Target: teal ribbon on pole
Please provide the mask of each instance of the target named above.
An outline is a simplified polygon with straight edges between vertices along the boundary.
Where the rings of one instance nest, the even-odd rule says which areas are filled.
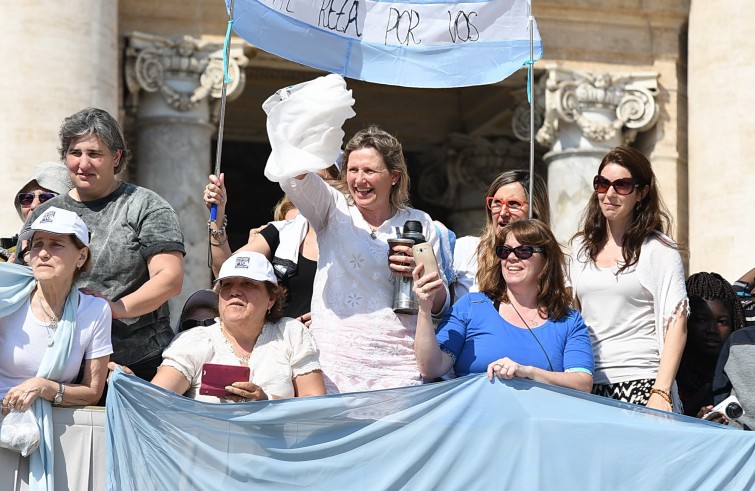
[[[223,61],[224,79],[224,83],[229,83],[232,81],[228,74],[228,63],[229,65],[228,56],[230,43],[232,32],[232,26],[236,19],[232,19],[228,21],[228,25],[223,48]]]

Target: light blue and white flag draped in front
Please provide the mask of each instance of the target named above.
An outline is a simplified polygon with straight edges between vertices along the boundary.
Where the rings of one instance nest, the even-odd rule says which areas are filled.
[[[289,60],[350,78],[391,85],[432,88],[480,85],[498,82],[524,66],[530,58],[530,33],[527,25],[531,14],[530,0],[470,0],[463,2],[436,0],[233,0],[233,29],[243,38],[258,48]],[[534,61],[542,57],[542,42],[533,19]],[[232,0],[224,0],[229,11]]]
[[[369,490],[492,489],[559,490],[690,489],[752,489],[755,485],[755,435],[698,420],[519,379],[488,382],[484,375],[474,375],[436,384],[353,394],[235,404],[210,404],[181,397],[117,370],[111,380],[107,401],[107,481],[109,490],[168,489],[172,490],[245,489]]]

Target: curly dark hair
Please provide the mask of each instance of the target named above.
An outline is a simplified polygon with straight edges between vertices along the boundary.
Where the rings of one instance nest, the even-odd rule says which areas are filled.
[[[717,300],[730,310],[732,322],[732,332],[745,326],[745,316],[739,298],[729,282],[717,273],[711,272],[700,272],[690,275],[686,281],[686,285],[688,297],[695,297],[707,301]]]

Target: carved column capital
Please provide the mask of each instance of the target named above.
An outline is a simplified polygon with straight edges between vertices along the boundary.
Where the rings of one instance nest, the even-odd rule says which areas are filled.
[[[418,191],[423,200],[451,210],[468,204],[458,202],[465,189],[473,189],[475,196],[479,199],[479,193],[487,188],[494,178],[503,171],[521,167],[521,163],[528,161],[529,147],[523,142],[503,137],[492,140],[487,138],[456,133],[448,134],[445,144],[420,156],[420,164],[423,168],[418,181]],[[479,201],[475,201],[474,206],[479,207]]]
[[[628,145],[634,140],[638,132],[648,130],[654,126],[659,116],[659,108],[655,99],[658,92],[657,73],[647,72],[624,74],[613,74],[606,72],[587,73],[551,67],[547,71],[545,86],[545,115],[543,124],[537,133],[537,141],[544,146],[551,147],[557,142],[560,122],[576,124],[584,138],[597,146],[609,144],[614,140]]]
[[[223,78],[223,45],[219,43],[211,43],[187,36],[171,39],[139,32],[132,32],[127,38],[125,74],[128,95],[127,110],[136,112],[141,91],[159,93],[166,104],[176,111],[183,112],[189,111],[206,99],[221,99]],[[227,98],[231,100],[239,95],[243,90],[245,82],[245,74],[242,68],[249,63],[241,47],[232,46],[229,55],[228,73],[231,80],[226,87]]]

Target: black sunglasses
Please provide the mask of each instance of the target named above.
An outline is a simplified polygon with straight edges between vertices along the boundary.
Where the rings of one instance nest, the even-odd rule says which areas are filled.
[[[640,184],[636,184],[632,178],[623,178],[612,181],[602,176],[596,175],[593,181],[594,190],[599,193],[606,193],[610,187],[613,187],[617,194],[622,195],[629,195],[633,193],[634,189],[640,187]]]
[[[181,322],[179,331],[188,330],[201,325],[204,326],[210,326],[216,323],[215,318],[208,318],[203,320],[193,319],[187,319]]]
[[[497,257],[501,259],[507,259],[512,252],[514,253],[517,258],[521,260],[530,258],[535,253],[544,253],[545,249],[541,247],[525,245],[521,245],[514,248],[504,245],[497,245],[495,251]]]
[[[33,193],[19,193],[17,196],[17,200],[22,207],[29,207],[33,203],[35,196],[38,196],[39,202],[43,203],[56,196],[56,193],[41,193],[37,194]]]

